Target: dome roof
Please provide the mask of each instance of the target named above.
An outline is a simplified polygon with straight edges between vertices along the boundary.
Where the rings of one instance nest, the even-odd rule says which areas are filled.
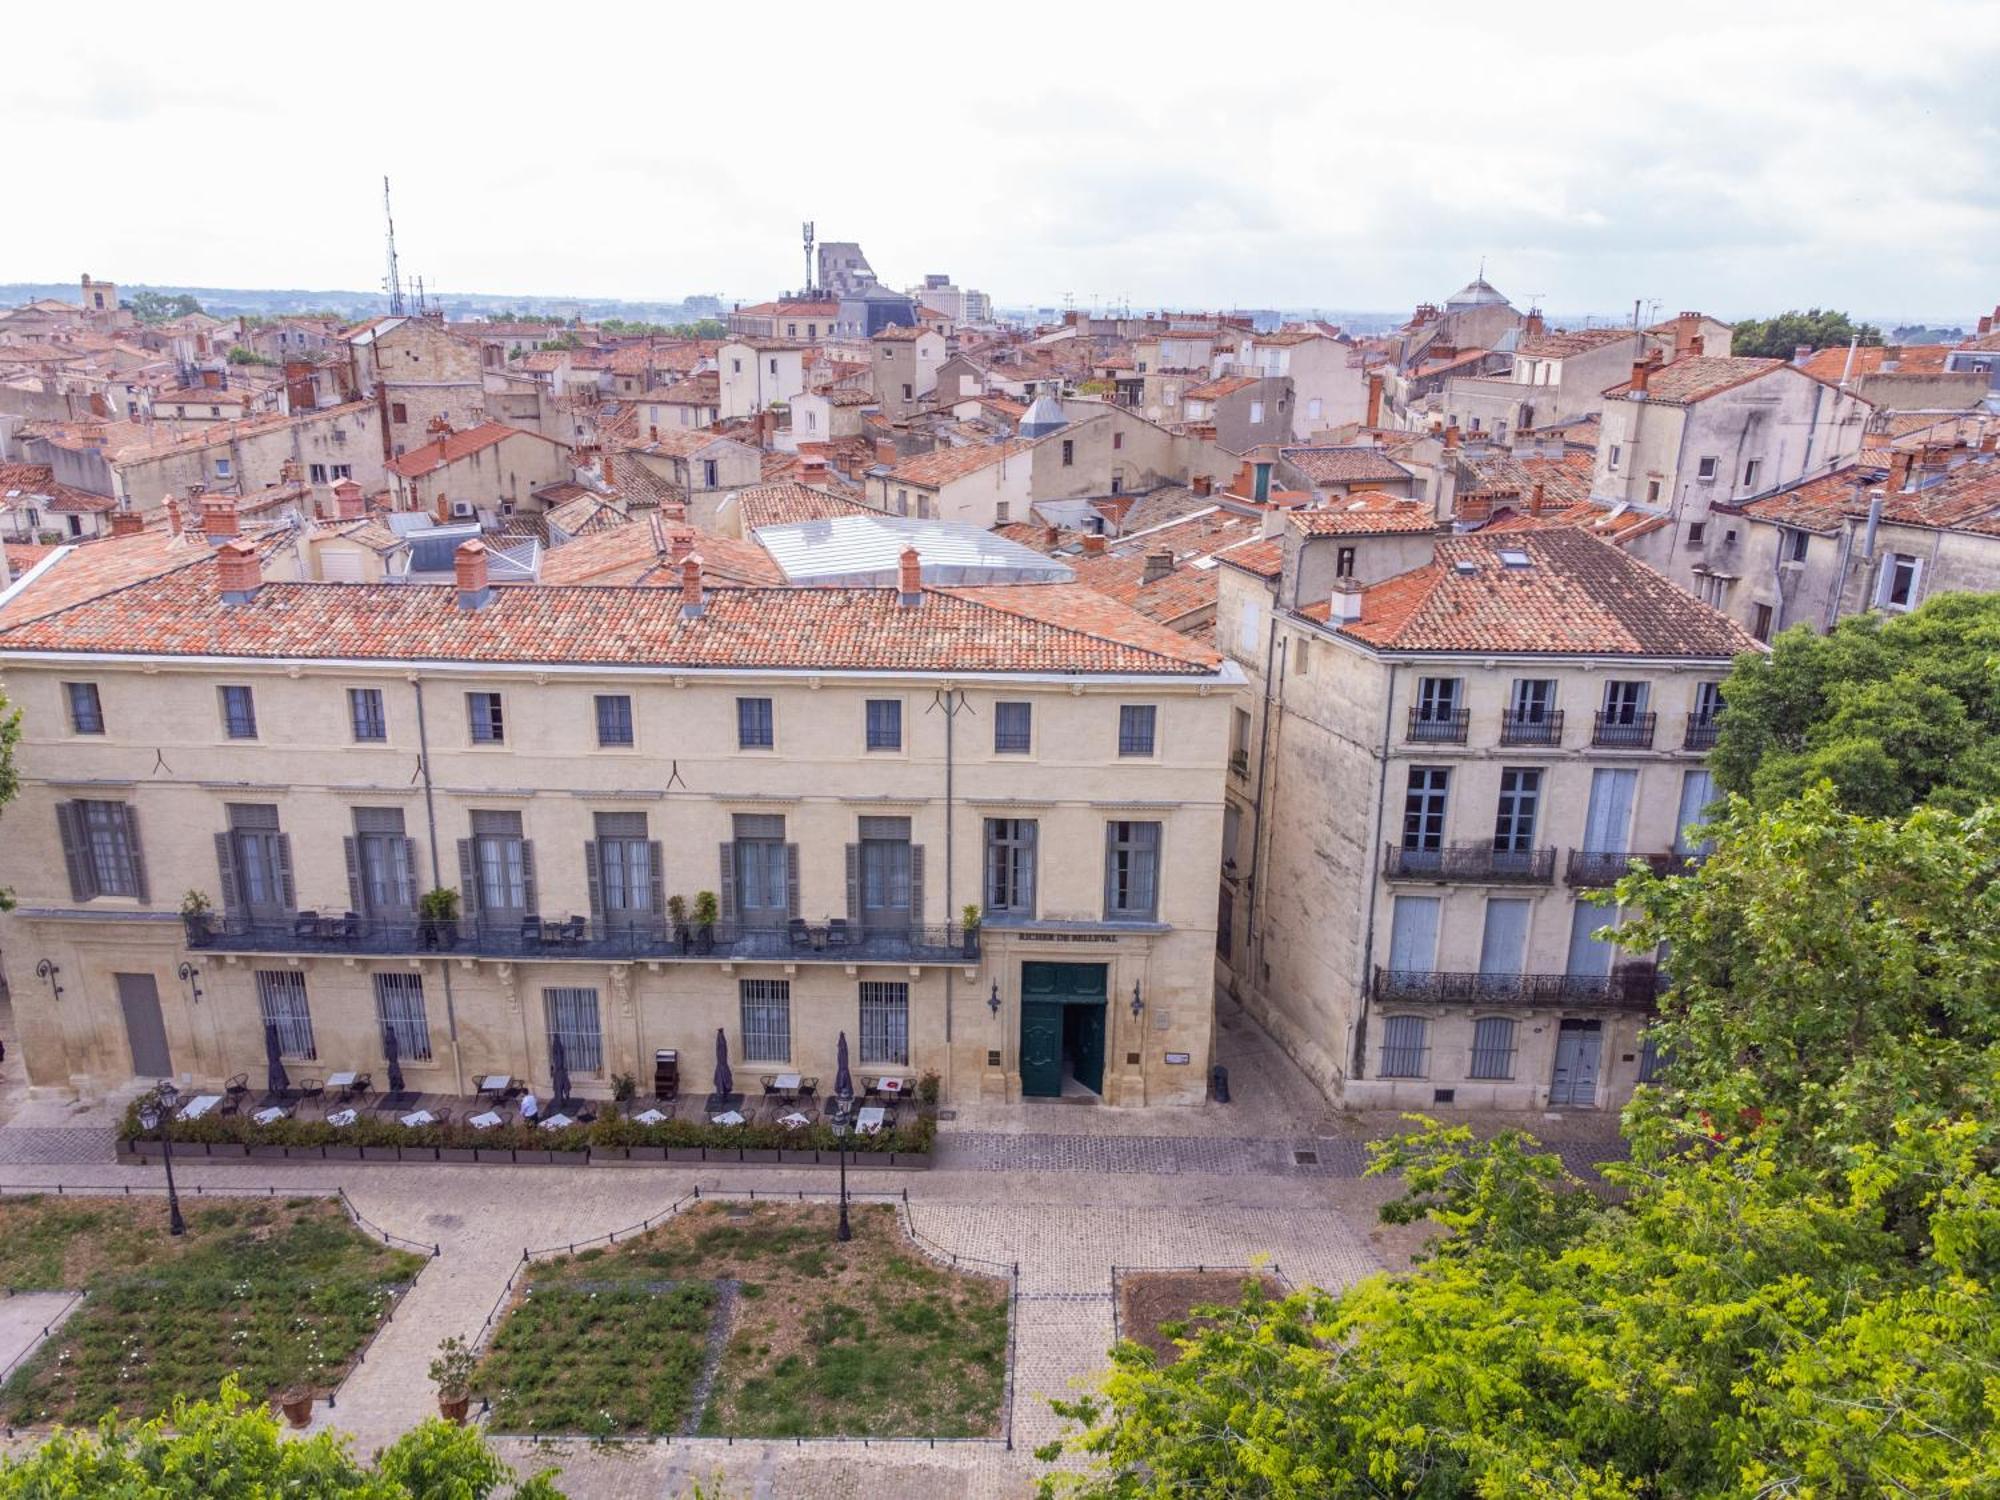
[[[1020,421],[1018,431],[1020,436],[1030,438],[1044,436],[1068,426],[1068,420],[1060,401],[1051,393],[1045,392],[1036,398]]]
[[[1448,299],[1445,305],[1447,311],[1457,311],[1477,306],[1494,305],[1509,305],[1509,300],[1480,275]]]

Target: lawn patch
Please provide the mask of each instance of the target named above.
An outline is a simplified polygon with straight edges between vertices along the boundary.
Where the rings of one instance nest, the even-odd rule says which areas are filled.
[[[1272,1274],[1239,1270],[1173,1271],[1121,1271],[1116,1278],[1120,1336],[1151,1348],[1162,1365],[1174,1362],[1182,1353],[1174,1340],[1190,1336],[1214,1320],[1193,1315],[1193,1309],[1204,1307],[1237,1307],[1245,1302],[1252,1287],[1263,1299],[1277,1299],[1287,1292],[1282,1282]]]
[[[168,1236],[166,1204],[154,1199],[95,1204],[71,1198],[23,1198],[0,1202],[0,1278],[18,1288],[78,1287],[90,1293],[68,1321],[0,1390],[0,1413],[15,1426],[53,1422],[89,1425],[110,1410],[129,1417],[165,1410],[176,1395],[201,1396],[234,1372],[253,1396],[265,1397],[297,1384],[321,1396],[335,1387],[424,1259],[377,1244],[355,1229],[337,1203],[324,1199],[208,1201],[187,1206],[187,1235]]]
[[[617,1246],[540,1263],[495,1338],[477,1384],[494,1400],[496,1430],[539,1433],[666,1434],[692,1427],[704,1434],[742,1436],[986,1437],[999,1433],[1008,1353],[1008,1285],[1002,1280],[949,1270],[928,1261],[905,1236],[892,1206],[856,1204],[850,1212],[855,1238],[843,1245],[834,1239],[836,1209],[818,1203],[701,1204]],[[720,1363],[696,1422],[691,1413],[708,1347],[710,1310],[719,1318]]]

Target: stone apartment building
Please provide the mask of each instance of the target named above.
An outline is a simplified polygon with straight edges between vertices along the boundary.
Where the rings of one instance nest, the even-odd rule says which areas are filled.
[[[1430,403],[1431,415],[1467,433],[1487,433],[1504,443],[1510,436],[1603,411],[1606,390],[1627,381],[1635,365],[1660,346],[1647,335],[1620,328],[1541,331],[1538,314],[1532,316],[1515,344],[1511,369],[1505,375],[1450,378]]]
[[[1235,706],[1219,910],[1219,975],[1321,1084],[1354,1107],[1614,1108],[1654,1064],[1643,1034],[1657,992],[1654,955],[1621,950],[1595,936],[1618,916],[1589,900],[1639,859],[1664,868],[1692,851],[1684,830],[1714,797],[1702,753],[1713,743],[1719,686],[1749,635],[1620,551],[1574,527],[1441,534],[1425,501],[1384,497],[1344,508],[1291,513],[1266,543],[1220,553],[1216,642],[1249,679]]]
[[[1290,378],[1265,376],[1223,376],[1195,385],[1183,392],[1181,411],[1184,424],[1200,430],[1223,448],[1240,453],[1256,447],[1289,443],[1294,439],[1294,394]]]
[[[1223,373],[1290,379],[1294,401],[1292,424],[1297,437],[1309,440],[1340,427],[1364,420],[1369,404],[1369,387],[1361,351],[1318,328],[1288,328],[1269,333],[1242,335],[1233,357],[1225,363]]]
[[[375,319],[343,334],[350,364],[351,388],[376,403],[381,415],[382,458],[392,458],[428,441],[431,422],[442,419],[464,429],[475,425],[484,416],[484,346],[479,338],[450,329],[439,316],[403,316]]]
[[[904,417],[937,389],[939,371],[945,360],[945,339],[933,329],[913,326],[891,325],[876,333],[870,341],[874,394],[883,411],[892,418]]]
[[[429,442],[405,452],[386,465],[396,511],[426,511],[442,517],[503,514],[530,505],[535,490],[572,478],[571,449],[553,439],[502,423],[487,422],[462,432],[439,420]]]
[[[1629,507],[1670,521],[1632,544],[1636,556],[1713,604],[1739,575],[1722,527],[1710,520],[1711,506],[1740,503],[1841,466],[1858,453],[1872,409],[1866,402],[1781,360],[1691,355],[1663,364],[1657,355],[1632,367],[1628,381],[1606,392],[1591,492],[1592,503],[1608,508]]]
[[[723,343],[718,354],[720,415],[725,419],[751,416],[774,405],[788,403],[806,388],[805,363],[808,347],[801,342],[780,338],[752,336]]]
[[[698,553],[679,563],[679,587],[492,586],[480,545],[460,548],[454,585],[293,583],[261,560],[282,541],[151,535],[62,552],[0,600],[0,665],[24,714],[21,797],[6,810],[0,877],[20,898],[0,941],[30,1082],[87,1096],[163,1075],[205,1086],[264,1067],[266,1024],[275,1025],[293,1077],[382,1068],[382,1030],[395,1027],[410,1088],[457,1093],[493,1070],[545,1081],[555,1036],[583,1093],[603,1095],[619,1072],[650,1078],[655,1050],[675,1048],[697,1088],[720,1030],[739,1069],[832,1074],[836,1032],[855,1045],[855,1069],[940,1073],[948,1097],[1083,1094],[1126,1106],[1200,1100],[1209,1059],[1220,783],[1236,669],[1207,647],[1063,580],[990,588],[958,571],[936,588],[915,548],[890,558],[889,580],[816,588],[708,586]],[[455,922],[423,926],[418,897],[448,887],[460,896]],[[672,913],[707,892],[717,914],[680,931]],[[213,904],[193,921],[180,914],[189,889]]]

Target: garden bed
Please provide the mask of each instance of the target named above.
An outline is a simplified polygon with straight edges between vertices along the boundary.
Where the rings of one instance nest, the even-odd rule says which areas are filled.
[[[71,1197],[9,1199],[0,1203],[0,1282],[18,1289],[80,1288],[89,1294],[66,1323],[0,1388],[0,1414],[11,1425],[91,1424],[110,1410],[132,1418],[166,1409],[177,1395],[212,1396],[225,1375],[235,1373],[253,1395],[266,1398],[296,1384],[321,1396],[335,1388],[425,1261],[419,1256],[387,1248],[359,1233],[333,1199],[257,1199],[186,1204],[187,1235],[169,1236],[167,1206],[161,1201]]]
[[[741,1437],[993,1437],[1001,1431],[1008,1353],[1008,1282],[940,1267],[911,1245],[890,1205],[853,1205],[851,1242],[835,1240],[836,1207],[821,1204],[708,1202],[630,1240],[536,1264],[491,1344],[475,1384],[493,1403],[492,1430],[525,1434],[658,1435],[684,1432]],[[712,1380],[703,1390],[704,1358],[713,1363]]]
[[[1116,1279],[1119,1336],[1151,1348],[1161,1365],[1174,1362],[1182,1353],[1175,1339],[1189,1337],[1214,1320],[1195,1316],[1193,1310],[1202,1307],[1236,1307],[1243,1304],[1252,1285],[1265,1300],[1285,1296],[1286,1286],[1274,1275],[1247,1270],[1204,1269],[1200,1270],[1120,1271]]]

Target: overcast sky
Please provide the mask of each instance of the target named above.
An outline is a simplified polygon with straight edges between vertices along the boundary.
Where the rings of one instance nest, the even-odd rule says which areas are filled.
[[[892,286],[941,270],[1005,303],[1406,308],[1468,281],[1480,259],[1503,292],[1560,311],[1698,307],[1730,318],[1817,302],[1871,315],[1969,318],[2000,301],[2000,5],[1990,0],[1371,6],[822,6],[679,4],[208,6],[12,7],[0,43],[15,61],[0,107],[10,157],[0,281],[70,280],[83,271],[123,282],[370,289],[382,280],[380,175],[392,175],[403,267],[444,290],[667,298],[705,291],[749,301],[800,282],[799,221],[814,218],[822,238],[856,239]]]

